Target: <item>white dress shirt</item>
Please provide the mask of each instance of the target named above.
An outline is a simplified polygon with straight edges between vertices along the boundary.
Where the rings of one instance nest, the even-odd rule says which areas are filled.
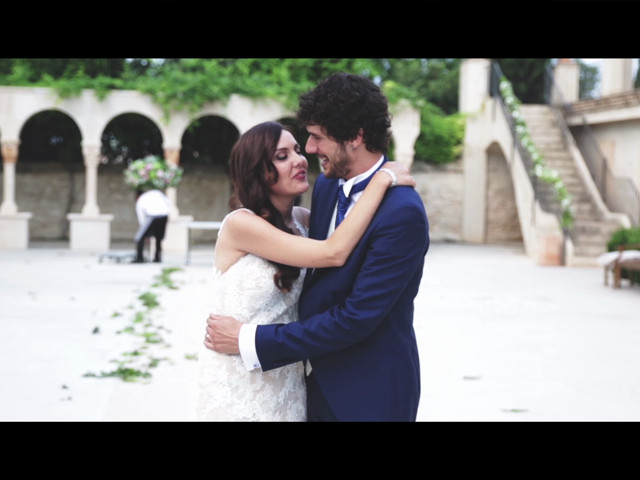
[[[135,237],[135,241],[138,242],[154,218],[160,216],[168,216],[170,212],[170,201],[164,193],[158,190],[151,190],[142,194],[136,202],[135,209],[139,224],[139,228]]]
[[[249,371],[261,367],[256,350],[255,343],[255,336],[258,325],[252,324],[243,324],[240,329],[239,338],[239,349],[245,368]],[[339,184],[343,189],[346,196],[348,196],[354,184],[359,182],[367,178],[375,172],[384,160],[384,155],[378,162],[367,171],[348,180],[340,179]],[[337,199],[336,206],[329,225],[329,229],[327,237],[331,235],[335,228],[335,220],[337,212]],[[355,203],[363,193],[359,192],[353,195],[345,216],[349,213]],[[307,375],[311,369],[307,368]]]

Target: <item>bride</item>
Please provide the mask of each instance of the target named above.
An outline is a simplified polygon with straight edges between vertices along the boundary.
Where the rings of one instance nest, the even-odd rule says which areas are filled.
[[[327,240],[315,240],[307,238],[309,210],[295,205],[295,199],[309,189],[307,174],[308,163],[293,135],[277,122],[265,122],[255,126],[242,135],[234,146],[230,159],[230,177],[233,189],[230,205],[235,209],[224,218],[216,240],[214,267],[214,287],[210,311],[231,316],[246,323],[263,324],[297,321],[297,303],[306,269],[343,265],[364,232],[395,175],[399,185],[416,185],[407,169],[393,162],[384,163],[384,168],[374,175],[353,210]],[[199,355],[199,374],[196,419],[208,421],[306,421],[306,394],[303,367],[301,362],[265,372],[259,369],[247,371],[240,356],[220,354],[203,347]]]

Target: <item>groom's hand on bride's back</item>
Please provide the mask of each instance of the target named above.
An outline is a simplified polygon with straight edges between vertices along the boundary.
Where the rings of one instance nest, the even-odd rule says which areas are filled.
[[[230,354],[239,354],[238,338],[242,323],[231,317],[218,315],[211,313],[207,319],[207,324],[204,344],[206,347],[219,353]]]

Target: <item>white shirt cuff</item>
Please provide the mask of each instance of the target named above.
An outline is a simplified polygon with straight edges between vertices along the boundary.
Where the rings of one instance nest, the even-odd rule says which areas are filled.
[[[238,338],[240,354],[245,367],[247,371],[250,371],[261,367],[257,354],[255,346],[255,338],[257,327],[255,324],[243,324],[240,329],[239,338]]]

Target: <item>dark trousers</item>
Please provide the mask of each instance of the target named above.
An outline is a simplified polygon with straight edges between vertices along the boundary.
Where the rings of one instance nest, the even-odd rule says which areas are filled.
[[[307,392],[307,422],[337,422],[337,420],[330,408],[318,384],[313,372],[312,370],[311,374],[305,377]]]
[[[166,227],[168,216],[160,216],[154,218],[137,243],[137,254],[136,261],[143,261],[143,253],[145,240],[151,237],[155,238],[155,254],[154,261],[161,262],[162,244],[166,231]]]

